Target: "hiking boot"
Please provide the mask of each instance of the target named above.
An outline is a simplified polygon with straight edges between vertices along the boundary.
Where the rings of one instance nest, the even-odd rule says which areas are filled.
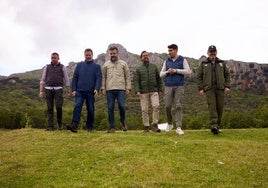
[[[217,126],[218,125],[212,125],[211,127],[211,131],[214,135],[218,135],[219,134],[219,130]]]
[[[107,133],[115,133],[115,128],[109,128],[107,131]]]
[[[179,127],[176,129],[176,133],[179,135],[184,135],[184,131]]]
[[[53,127],[49,127],[44,130],[46,131],[53,131],[55,129]]]
[[[144,126],[144,131],[142,132],[149,132],[149,126]]]
[[[152,124],[152,131],[155,132],[161,132],[161,130],[159,129],[157,124]]]
[[[121,125],[122,125],[122,129],[124,132],[127,131],[127,126],[125,122],[122,122]]]
[[[66,126],[68,131],[69,130],[72,132],[77,133],[77,128],[73,125],[75,124],[73,124],[69,125]]]
[[[165,131],[168,132],[172,130],[173,128],[173,124],[168,124]]]

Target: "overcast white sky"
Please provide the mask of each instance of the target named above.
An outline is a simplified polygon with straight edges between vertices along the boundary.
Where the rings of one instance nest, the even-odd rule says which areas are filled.
[[[71,61],[80,61],[84,59],[83,52],[85,48],[93,48],[95,59],[99,53],[105,53],[110,43],[120,43],[130,52],[138,54],[143,50],[160,53],[167,52],[167,45],[174,43],[179,46],[179,53],[184,56],[198,58],[206,53],[208,46],[212,44],[216,45],[218,49],[218,57],[227,60],[231,59],[249,62],[268,63],[268,0],[262,0],[183,0],[66,0],[0,0],[0,75],[8,75],[14,73],[23,72],[41,68],[50,62],[50,54],[57,51],[60,55],[61,61],[65,66]]]

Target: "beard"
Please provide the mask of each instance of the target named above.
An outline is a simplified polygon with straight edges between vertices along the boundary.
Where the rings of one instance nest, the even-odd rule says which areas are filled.
[[[114,56],[109,59],[113,62],[114,62],[118,60],[118,59],[119,58]]]
[[[149,64],[149,60],[144,60],[143,63],[145,64]]]

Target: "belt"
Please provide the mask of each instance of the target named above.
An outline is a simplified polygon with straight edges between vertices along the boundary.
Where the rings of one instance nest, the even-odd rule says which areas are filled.
[[[62,86],[56,86],[54,87],[50,86],[46,86],[45,89],[50,90],[59,90],[63,88]]]

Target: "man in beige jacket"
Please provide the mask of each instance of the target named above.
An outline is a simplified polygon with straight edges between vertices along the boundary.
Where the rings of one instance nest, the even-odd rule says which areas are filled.
[[[106,94],[108,109],[108,114],[109,128],[107,132],[110,133],[114,133],[115,131],[114,116],[114,108],[115,100],[117,99],[120,115],[120,120],[122,128],[123,131],[127,131],[127,126],[125,120],[125,107],[126,95],[128,95],[131,89],[131,85],[130,72],[127,64],[125,61],[118,59],[118,48],[114,46],[113,46],[109,48],[110,60],[106,61],[102,69],[102,92],[105,96]]]

